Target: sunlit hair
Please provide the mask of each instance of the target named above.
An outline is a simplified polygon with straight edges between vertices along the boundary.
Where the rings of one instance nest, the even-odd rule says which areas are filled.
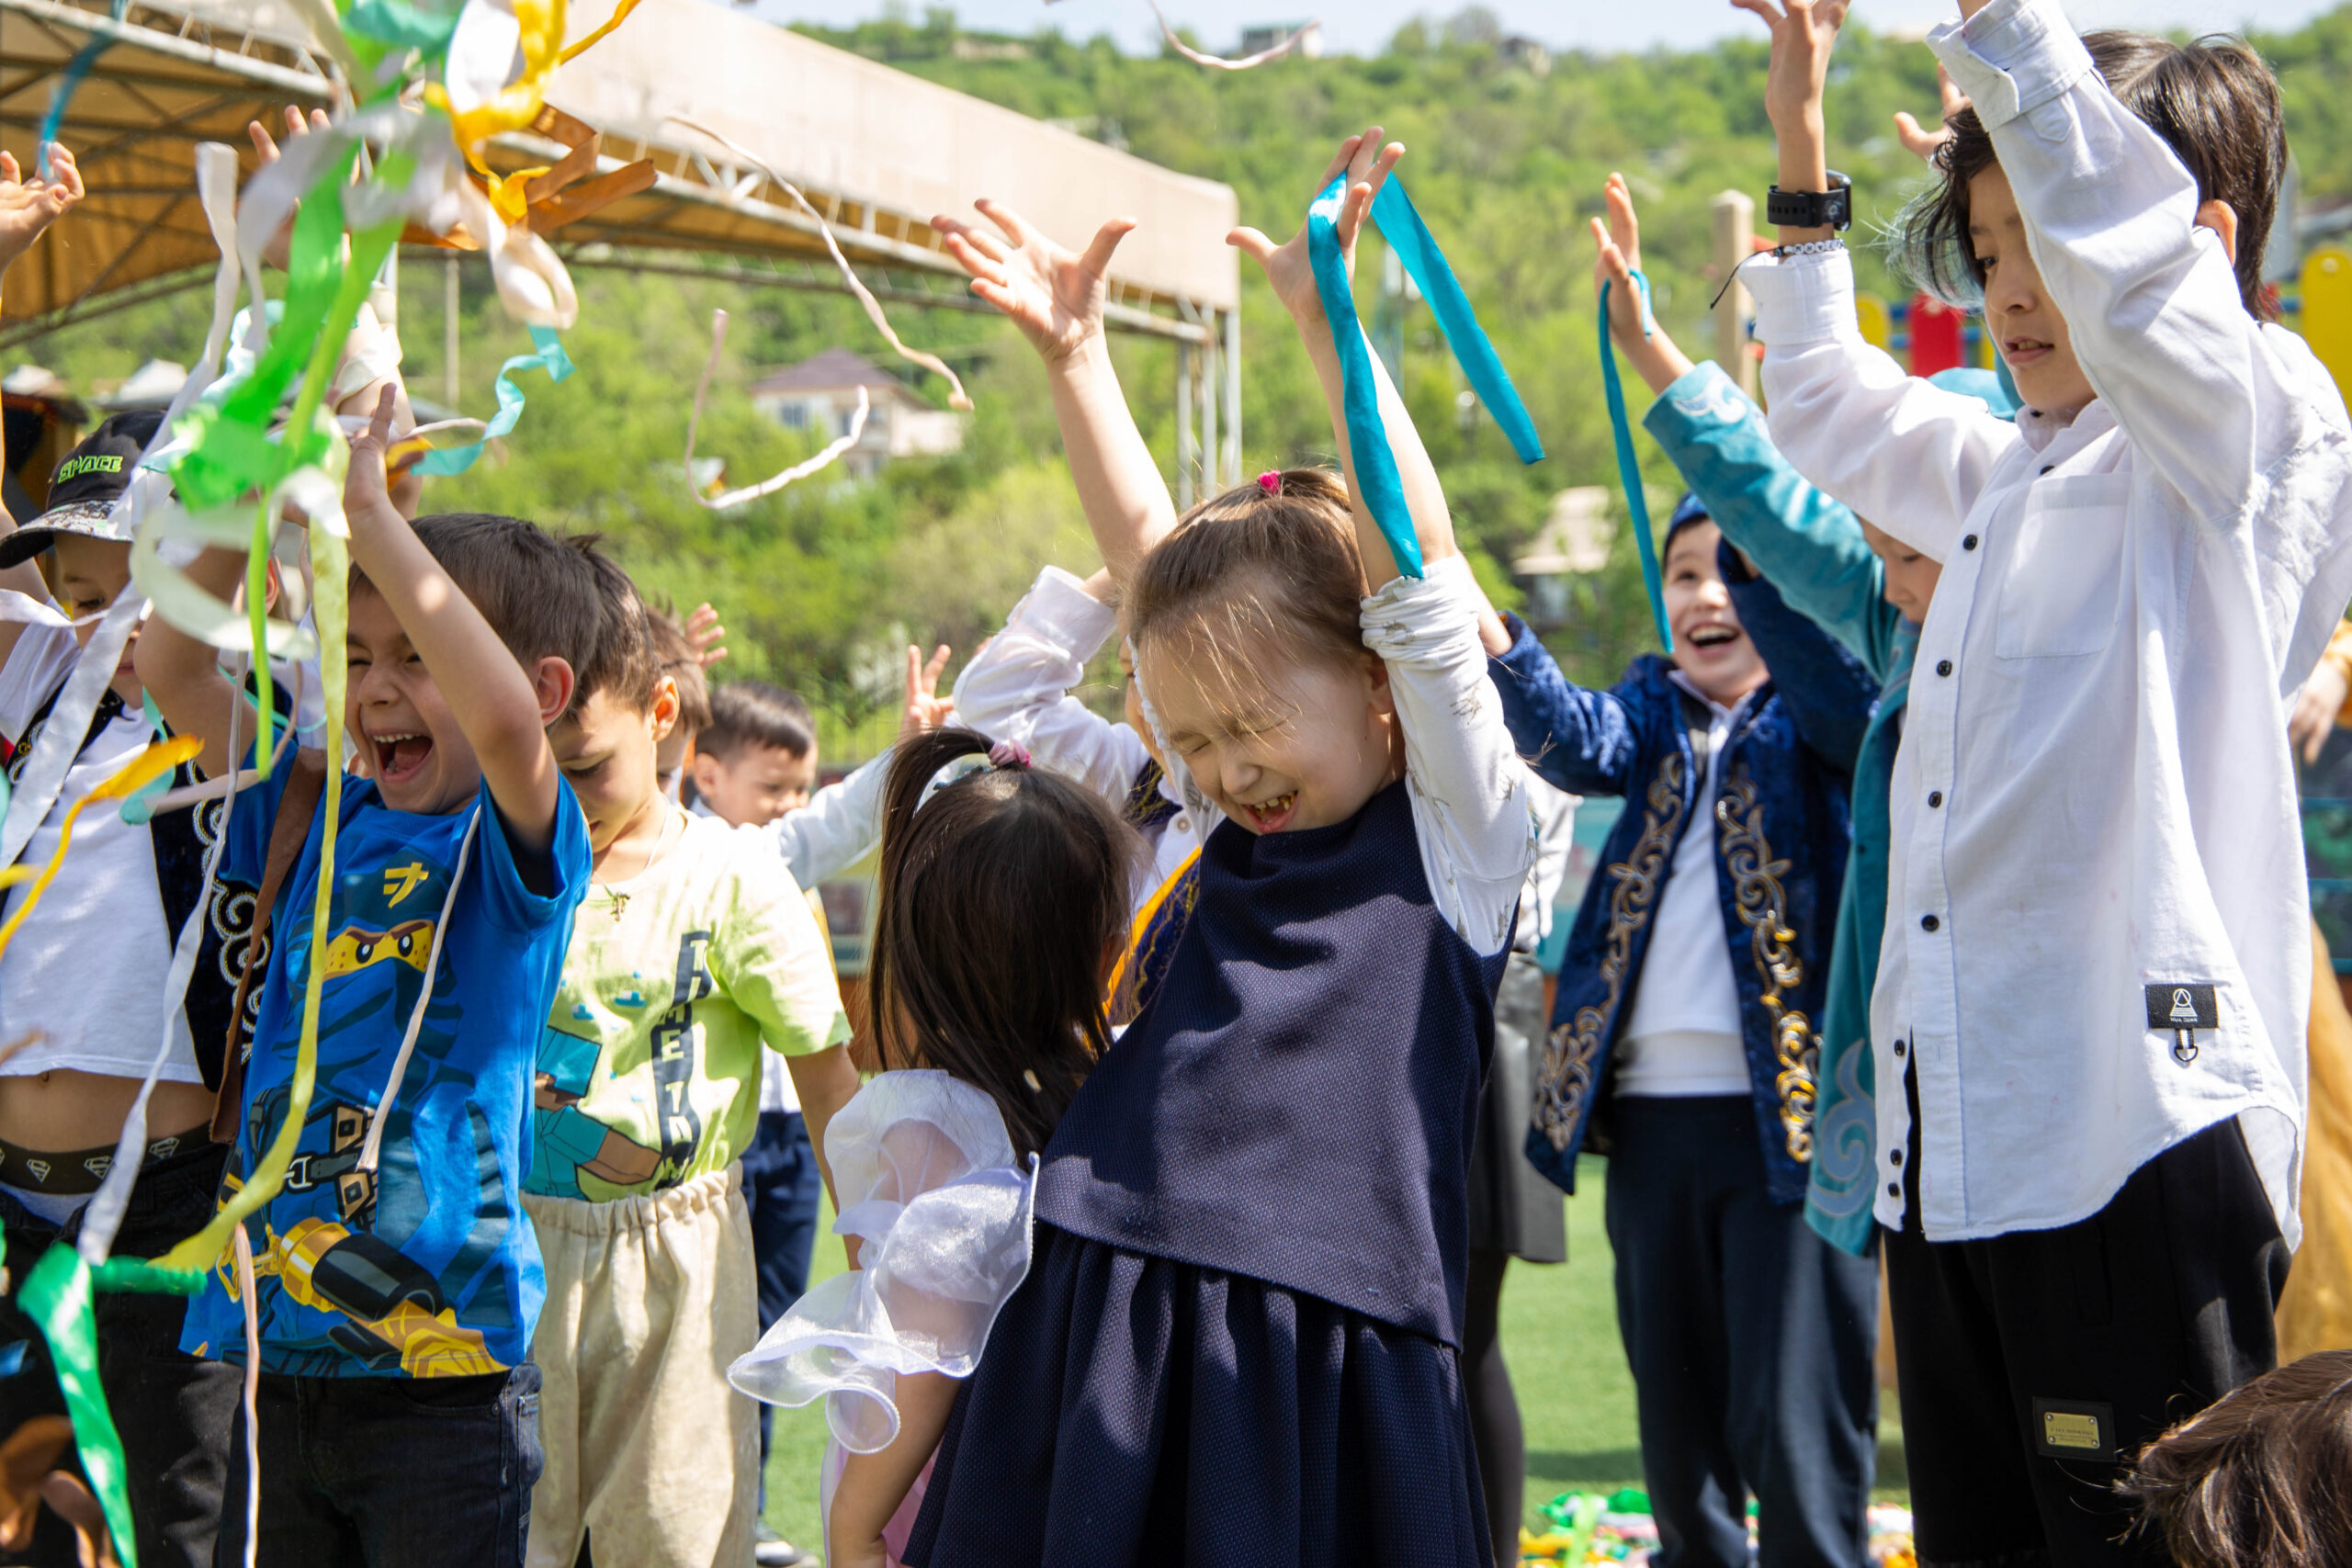
[[[882,1067],[939,1069],[989,1094],[1001,1110],[1015,1150],[1023,1156],[1041,1151],[1092,1065],[1111,1044],[1106,976],[1128,931],[1131,884],[1140,842],[1102,797],[1056,773],[1013,761],[971,772],[925,795],[941,770],[990,750],[991,740],[968,729],[949,727],[899,743],[886,784],[876,923],[869,962],[872,1032]]]
[[[2165,141],[2194,177],[2199,201],[2221,200],[2238,219],[2234,267],[2245,308],[2258,319],[2274,320],[2277,312],[2262,283],[2262,265],[2289,161],[2278,83],[2256,51],[2238,39],[2216,36],[2186,46],[2137,31],[2106,30],[2086,34],[2082,40],[2113,96]],[[1984,276],[1970,237],[1970,180],[1998,161],[1989,134],[1972,107],[1949,118],[1950,136],[1934,156],[1939,179],[1898,214],[1888,233],[1894,265],[1918,287],[1952,304],[1972,309],[1981,302]]]
[[[1360,631],[1363,574],[1348,494],[1338,475],[1322,468],[1299,468],[1227,491],[1192,509],[1176,529],[1146,556],[1127,587],[1124,603],[1125,631],[1140,658],[1161,646],[1206,686],[1213,682],[1238,703],[1263,686],[1260,671],[1266,655],[1295,663],[1359,663],[1368,657]]]
[[[2282,1568],[2352,1562],[2352,1349],[2312,1354],[2253,1380],[2168,1431],[2143,1450],[2117,1489],[2143,1510],[2143,1529],[2159,1532],[2181,1568]]]

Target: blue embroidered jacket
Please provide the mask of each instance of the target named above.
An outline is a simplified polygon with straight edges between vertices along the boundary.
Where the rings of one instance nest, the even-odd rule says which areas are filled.
[[[1698,818],[1715,839],[1718,891],[1742,1013],[1755,1113],[1770,1196],[1779,1203],[1803,1201],[1813,1151],[1818,1030],[1849,840],[1848,781],[1880,682],[1838,643],[1784,604],[1768,581],[1749,576],[1727,546],[1719,559],[1742,622],[1785,666],[1748,702],[1726,740],[1715,800],[1695,798],[1707,773],[1690,732],[1706,733],[1702,709],[1669,679],[1673,664],[1657,654],[1637,657],[1617,686],[1604,692],[1574,687],[1523,625],[1510,619],[1514,646],[1489,666],[1518,749],[1543,778],[1569,792],[1626,799],[1569,937],[1548,1038],[1539,1056],[1527,1155],[1541,1172],[1569,1191],[1579,1149],[1605,1154],[1610,1058],[1640,980],[1655,914],[1679,844]]]

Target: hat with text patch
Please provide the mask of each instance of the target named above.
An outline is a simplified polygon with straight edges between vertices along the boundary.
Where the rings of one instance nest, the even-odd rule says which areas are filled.
[[[129,544],[131,538],[130,513],[113,516],[115,505],[136,475],[140,459],[162,423],[160,411],[137,411],[113,415],[103,422],[61,461],[52,479],[46,511],[0,539],[0,569],[12,568],[50,548],[60,533]]]

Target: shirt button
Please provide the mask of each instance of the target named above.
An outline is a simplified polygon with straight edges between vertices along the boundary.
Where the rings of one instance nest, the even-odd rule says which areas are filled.
[[[1899,1182],[1890,1182],[1887,1189],[1888,1196],[1899,1199],[1902,1194],[1902,1190]]]
[[[1894,1054],[1899,1058],[1906,1055],[1907,1047],[1905,1040],[1898,1039],[1894,1043],[1893,1049]]]
[[[1928,803],[1931,808],[1936,808],[1940,807],[1943,801],[1943,794],[1939,791],[1931,791],[1928,797]]]
[[[1973,533],[1963,536],[1963,549],[1971,551],[1976,549],[1979,540],[1979,536]]]
[[[1904,1151],[1898,1148],[1890,1151],[1889,1159],[1892,1166],[1899,1168],[1904,1162]]]
[[[1950,677],[1953,670],[1953,664],[1948,660],[1939,661],[1936,667],[1936,673],[1940,677]]]
[[[1939,930],[1940,921],[1937,916],[1931,913],[1922,916],[1920,923],[1923,930],[1931,933]]]

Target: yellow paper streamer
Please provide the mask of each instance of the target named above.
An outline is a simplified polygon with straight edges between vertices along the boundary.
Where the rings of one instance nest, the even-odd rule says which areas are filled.
[[[62,821],[58,847],[46,864],[37,871],[18,863],[0,871],[0,888],[30,881],[29,890],[0,929],[0,951],[4,951],[57,875],[70,848],[74,826],[81,814],[93,803],[127,798],[155,779],[198,754],[202,742],[192,736],[155,741],[74,804]]]

